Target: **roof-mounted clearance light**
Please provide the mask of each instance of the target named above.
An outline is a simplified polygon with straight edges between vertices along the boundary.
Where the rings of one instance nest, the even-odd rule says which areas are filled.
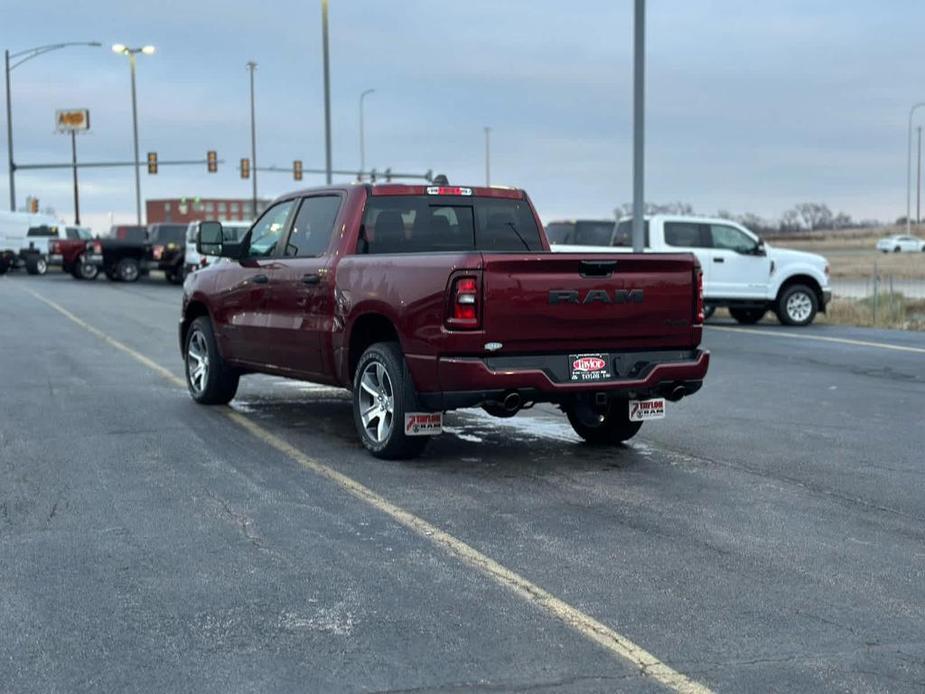
[[[445,195],[468,196],[472,196],[472,188],[463,187],[435,186],[431,186],[427,188],[427,195]]]

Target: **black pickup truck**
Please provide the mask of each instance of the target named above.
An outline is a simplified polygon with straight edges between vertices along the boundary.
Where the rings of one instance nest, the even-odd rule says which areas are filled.
[[[134,282],[153,270],[163,271],[168,281],[174,284],[182,284],[184,276],[185,237],[186,225],[157,223],[147,226],[114,226],[107,238],[97,240],[88,246],[90,252],[88,257],[101,268],[105,275],[112,281]]]

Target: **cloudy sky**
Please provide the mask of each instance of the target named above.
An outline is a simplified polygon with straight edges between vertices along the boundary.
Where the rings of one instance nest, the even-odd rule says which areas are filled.
[[[856,217],[891,219],[905,212],[906,117],[911,103],[925,99],[924,3],[916,1],[780,0],[773,2],[649,0],[646,198],[655,202],[686,201],[705,214],[724,209],[775,217],[798,201],[823,201]],[[359,165],[358,96],[365,88],[377,89],[367,100],[367,164],[381,169],[446,172],[453,183],[484,182],[483,126],[492,126],[492,182],[526,187],[544,218],[610,216],[614,207],[631,199],[632,0],[470,0],[452,3],[429,0],[330,0],[334,166],[353,169]],[[138,58],[140,152],[157,151],[161,159],[198,158],[214,148],[227,162],[217,175],[196,167],[163,167],[155,177],[142,173],[142,197],[248,196],[249,182],[241,180],[233,165],[249,153],[248,60],[257,60],[258,156],[262,163],[288,166],[298,157],[308,169],[324,165],[320,8],[319,0],[160,0],[156,2],[88,0],[78,5],[45,0],[0,0],[2,45],[12,51],[60,41],[99,40],[104,48],[72,48],[45,55],[16,69],[12,75],[16,158],[19,163],[68,161],[69,139],[54,132],[55,108],[89,107],[93,131],[78,140],[79,158],[96,161],[132,158],[129,62],[109,50],[111,43],[155,44],[158,54]],[[82,170],[81,201],[85,219],[101,232],[110,221],[134,221],[134,194],[130,169]],[[19,172],[16,185],[20,204],[31,193],[69,219],[73,213],[70,171]],[[263,173],[259,193],[271,197],[296,186],[288,175]],[[0,183],[5,207],[8,191],[5,130]],[[323,182],[323,177],[307,176],[303,183]]]

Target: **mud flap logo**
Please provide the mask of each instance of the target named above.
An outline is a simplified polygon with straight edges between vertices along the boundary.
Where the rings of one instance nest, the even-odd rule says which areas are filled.
[[[643,421],[653,419],[660,419],[666,417],[666,407],[664,398],[657,398],[648,400],[632,401],[629,402],[629,419],[632,421]]]
[[[443,413],[407,413],[405,416],[405,435],[412,436],[427,436],[438,435],[442,433],[442,427]]]

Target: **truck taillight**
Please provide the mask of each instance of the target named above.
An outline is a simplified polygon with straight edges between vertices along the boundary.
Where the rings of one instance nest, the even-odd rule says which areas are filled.
[[[703,274],[700,268],[696,267],[694,271],[696,278],[696,295],[694,317],[695,317],[694,324],[703,324],[705,319],[703,285]]]
[[[465,329],[479,328],[478,282],[477,278],[472,276],[457,277],[453,282],[450,300],[451,304],[447,322],[450,328]]]

